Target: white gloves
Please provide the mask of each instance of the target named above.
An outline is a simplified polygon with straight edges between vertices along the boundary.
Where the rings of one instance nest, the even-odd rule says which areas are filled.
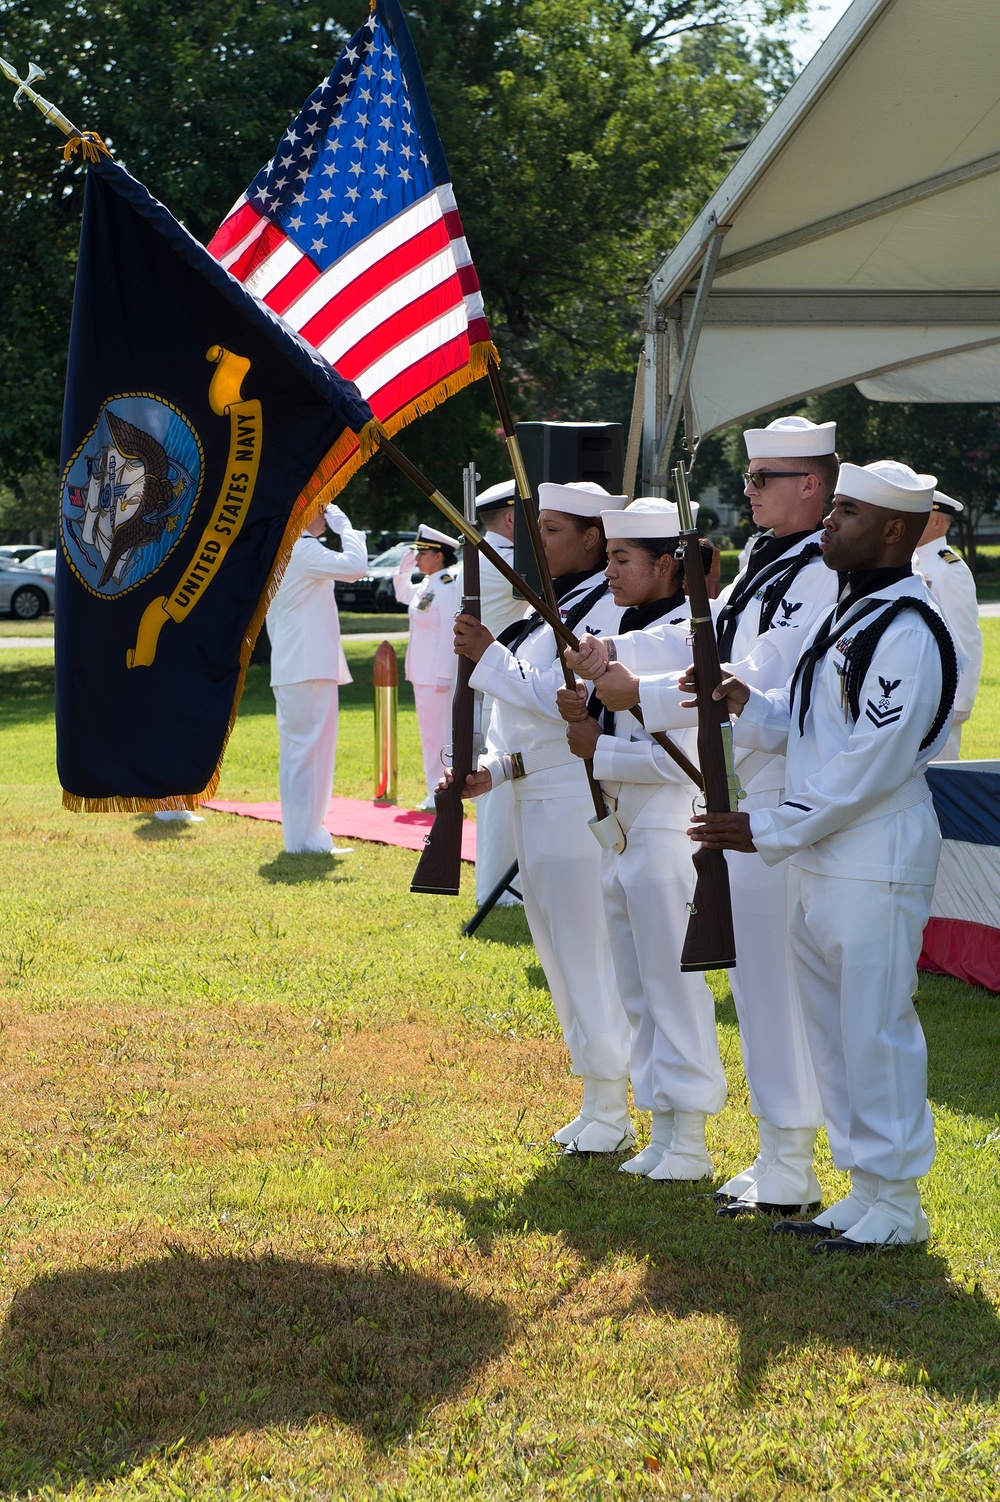
[[[331,503],[326,507],[324,515],[327,526],[338,536],[342,536],[344,530],[351,525],[348,518],[344,512],[338,505]]]

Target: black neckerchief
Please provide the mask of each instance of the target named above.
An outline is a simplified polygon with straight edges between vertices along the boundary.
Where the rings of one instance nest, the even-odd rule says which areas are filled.
[[[512,653],[516,653],[525,640],[546,622],[536,611],[505,628],[496,639]],[[608,584],[602,573],[598,574],[595,587],[581,596],[563,615],[566,626],[572,631],[594,603],[608,592]],[[592,571],[580,574],[566,575],[552,582],[557,602],[565,598],[595,576]]]
[[[615,633],[620,635],[633,631],[641,630],[665,616],[685,607],[686,597],[682,588],[667,599],[659,599],[637,606],[630,606],[625,609]]]
[[[817,528],[810,528],[805,531],[778,537],[771,531],[764,532],[754,539],[744,572],[744,578],[749,582],[766,566],[775,561],[814,533]]]
[[[854,602],[860,599],[878,592],[906,578],[912,577],[912,568],[910,564],[901,567],[868,569],[850,573],[838,573],[841,585],[834,619],[838,622]]]
[[[724,661],[730,660],[740,616],[753,598],[763,590],[759,635],[769,628],[780,602],[798,574],[819,555],[818,543],[801,547],[804,540],[812,535],[811,531],[778,538],[769,533],[759,538],[746,568],[733,585],[726,603],[716,616],[716,629],[720,658]]]

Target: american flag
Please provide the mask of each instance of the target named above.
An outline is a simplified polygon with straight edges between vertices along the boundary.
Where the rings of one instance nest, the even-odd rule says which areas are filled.
[[[417,58],[398,0],[376,0],[372,13],[282,137],[272,160],[259,172],[218,229],[207,249],[240,281],[312,345],[343,376],[354,381],[390,434],[484,373],[494,354],[482,298]],[[362,460],[357,446],[343,458],[337,489]]]

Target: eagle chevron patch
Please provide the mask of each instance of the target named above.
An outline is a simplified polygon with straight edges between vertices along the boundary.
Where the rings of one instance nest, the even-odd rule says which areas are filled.
[[[870,721],[878,728],[883,728],[894,723],[901,717],[903,710],[903,705],[884,708],[885,700],[880,700],[878,704],[869,699],[866,706],[866,714]]]

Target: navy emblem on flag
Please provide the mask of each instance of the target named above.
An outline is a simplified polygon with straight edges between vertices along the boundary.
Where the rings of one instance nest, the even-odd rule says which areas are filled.
[[[200,491],[204,467],[203,447],[192,424],[170,403],[149,394],[114,397],[104,404],[95,427],[70,463],[63,480],[61,502],[61,539],[69,565],[87,588],[106,599],[135,587],[159,568],[182,537]]]

